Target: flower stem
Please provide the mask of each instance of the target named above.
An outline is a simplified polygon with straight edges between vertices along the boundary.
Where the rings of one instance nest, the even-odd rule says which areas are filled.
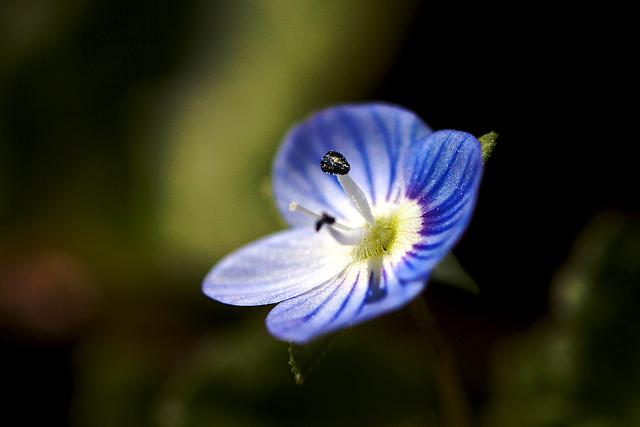
[[[423,299],[419,296],[411,304],[412,311],[418,325],[422,332],[431,351],[434,362],[436,380],[445,420],[448,427],[470,427],[470,409],[449,347],[437,329],[435,321],[429,312]]]

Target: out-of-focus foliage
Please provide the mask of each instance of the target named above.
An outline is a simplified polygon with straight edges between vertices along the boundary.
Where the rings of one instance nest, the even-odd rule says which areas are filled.
[[[158,403],[156,414],[162,427],[221,425],[236,426],[267,426],[296,425],[315,426],[338,425],[414,426],[426,423],[438,425],[437,409],[437,397],[433,388],[433,379],[425,349],[410,335],[389,334],[378,325],[375,339],[356,330],[339,335],[331,350],[315,368],[302,386],[296,385],[289,371],[286,355],[287,345],[276,341],[265,335],[249,331],[236,330],[211,338],[170,378],[165,387],[165,393]]]
[[[0,84],[6,76],[34,55],[40,54],[46,49],[50,48],[72,29],[74,21],[80,18],[88,0],[65,0],[61,1],[41,0],[33,0],[26,2],[18,0],[5,0],[0,7]]]
[[[612,215],[604,215],[593,222],[576,243],[572,257],[557,277],[553,289],[553,298],[549,319],[506,345],[496,357],[493,394],[494,400],[486,416],[486,427],[512,426],[533,427],[575,426],[586,427],[613,426],[626,427],[640,425],[640,313],[638,306],[640,298],[640,230],[639,222]]]
[[[256,313],[237,326],[211,328],[208,334],[189,335],[188,325],[177,322],[161,310],[145,307],[143,316],[131,307],[122,310],[118,317],[94,339],[88,340],[78,354],[79,381],[74,414],[76,424],[89,427],[125,426],[194,427],[217,425],[229,426],[336,425],[416,426],[428,422],[437,425],[440,418],[429,349],[417,335],[417,327],[411,326],[401,335],[385,319],[338,335],[328,352],[308,372],[303,386],[295,384],[288,361],[287,344],[275,340],[260,327],[264,313]]]
[[[62,339],[72,337],[82,331],[94,313],[96,301],[100,298],[94,285],[96,278],[91,275],[88,268],[77,259],[62,253],[47,252],[21,256],[0,252],[0,307],[0,324],[10,324],[12,329],[19,331],[23,334],[46,339]]]
[[[188,73],[174,83],[175,92],[163,104],[156,134],[148,141],[161,141],[167,150],[160,162],[150,164],[164,189],[159,207],[160,232],[170,245],[172,255],[208,257],[222,255],[230,249],[274,229],[276,218],[266,207],[259,188],[265,177],[269,176],[272,156],[287,127],[301,119],[300,114],[338,100],[346,100],[364,91],[385,68],[392,47],[398,40],[400,25],[407,21],[408,4],[378,2],[329,0],[294,2],[233,2],[226,5],[228,21],[220,22],[217,14],[202,14],[199,24],[206,28],[212,20],[223,26],[209,36],[213,40],[197,44],[197,53]]]
[[[224,253],[280,226],[264,183],[268,181],[272,156],[287,128],[305,114],[326,104],[361,99],[390,66],[390,61],[405,32],[415,4],[411,1],[197,1],[160,3],[152,1],[7,1],[0,4],[0,296],[0,322],[27,336],[74,340],[74,392],[69,414],[76,426],[233,425],[248,420],[257,424],[299,419],[311,397],[335,390],[329,379],[346,381],[361,354],[350,347],[348,364],[335,358],[332,366],[345,364],[318,386],[311,380],[304,384],[311,392],[298,398],[299,407],[287,399],[299,393],[289,373],[286,347],[271,340],[257,317],[247,332],[234,330],[218,332],[248,312],[229,310],[205,299],[199,288],[207,269]],[[387,387],[409,381],[416,409],[432,398],[427,365],[407,347],[412,371],[385,376],[388,369],[364,360],[383,373],[375,399],[382,399]],[[423,419],[423,413],[399,410],[409,404],[398,399],[395,417]],[[348,387],[332,403],[346,414]],[[366,382],[356,382],[368,371],[360,370],[349,387],[360,391]],[[254,402],[261,408],[258,414],[247,413],[247,404]],[[380,363],[392,361],[389,353]]]
[[[264,181],[269,177],[272,155],[288,127],[305,114],[326,104],[361,98],[386,70],[407,26],[415,2],[353,1],[189,1],[173,3],[71,0],[62,2],[9,0],[0,5],[0,226],[6,246],[52,246],[72,254],[79,253],[105,277],[109,286],[127,290],[122,281],[146,275],[150,269],[175,269],[180,262],[201,268],[236,247],[279,227],[278,218],[264,194]],[[139,283],[150,283],[146,276]]]

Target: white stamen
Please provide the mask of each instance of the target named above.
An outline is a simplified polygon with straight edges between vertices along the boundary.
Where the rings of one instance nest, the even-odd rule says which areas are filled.
[[[328,229],[333,238],[339,243],[343,245],[352,246],[359,244],[362,240],[365,230],[361,229],[353,229],[349,231],[344,231],[333,228],[331,225]]]
[[[300,205],[297,202],[293,201],[289,205],[289,210],[292,212],[297,212],[307,216],[311,218],[315,221],[321,220],[323,216],[305,207]],[[353,229],[336,221],[332,224],[326,224],[331,230],[335,229],[340,230],[347,232],[353,231]]]
[[[364,193],[360,188],[353,180],[350,176],[345,174],[346,175],[337,175],[337,178],[343,189],[347,195],[351,203],[369,224],[374,224],[374,218]]]

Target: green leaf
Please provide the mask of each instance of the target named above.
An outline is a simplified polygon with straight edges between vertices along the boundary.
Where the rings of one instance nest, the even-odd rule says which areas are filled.
[[[482,154],[483,162],[486,162],[490,156],[495,146],[498,135],[495,131],[492,131],[479,137],[478,140],[480,142],[482,149]]]
[[[493,427],[518,427],[593,426],[623,427],[640,425],[640,370],[637,362],[640,358],[640,318],[638,311],[640,292],[640,226],[636,220],[615,214],[601,214],[583,231],[574,245],[569,259],[554,277],[548,316],[523,333],[502,344],[494,353],[493,370],[490,388],[492,397],[485,425]]]
[[[435,281],[462,289],[475,294],[479,293],[479,289],[475,281],[465,270],[460,263],[452,253],[449,253],[435,268],[432,273],[431,279]]]
[[[310,343],[305,345],[299,345],[292,343],[289,346],[289,364],[296,384],[302,385],[308,376],[333,346],[338,334],[331,334],[326,336],[321,337]]]

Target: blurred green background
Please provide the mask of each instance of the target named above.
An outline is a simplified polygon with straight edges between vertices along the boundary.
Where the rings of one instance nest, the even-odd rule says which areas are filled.
[[[435,128],[459,128],[479,135],[495,128],[502,136],[488,164],[477,215],[456,253],[482,290],[477,297],[433,282],[425,297],[459,368],[475,426],[640,426],[640,318],[636,302],[640,300],[640,236],[636,205],[621,186],[606,192],[615,166],[595,172],[575,153],[584,140],[566,138],[572,118],[563,102],[580,92],[565,84],[562,66],[548,74],[544,65],[558,59],[560,53],[522,35],[528,32],[518,20],[495,22],[492,9],[473,10],[462,20],[460,7],[408,1],[197,1],[180,2],[65,0],[5,0],[0,6],[0,347],[2,386],[11,398],[1,401],[0,425],[144,426],[447,425],[437,388],[437,366],[408,309],[341,333],[301,387],[295,384],[288,363],[287,345],[270,338],[262,324],[268,308],[233,308],[208,300],[200,293],[201,280],[216,260],[238,246],[283,226],[270,200],[270,163],[285,130],[313,110],[335,103],[380,99],[411,107]],[[555,152],[547,160],[530,149],[543,136]],[[520,44],[515,51],[505,42],[516,38]],[[555,94],[555,105],[546,105],[548,94]]]

